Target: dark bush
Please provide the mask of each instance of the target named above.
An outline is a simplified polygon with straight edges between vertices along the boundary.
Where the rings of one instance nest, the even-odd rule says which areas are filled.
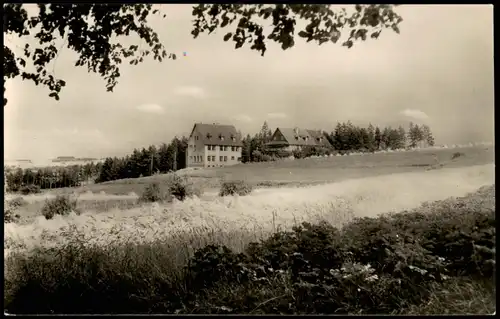
[[[11,207],[15,209],[22,207],[22,206],[27,205],[27,201],[25,200],[21,197],[16,197],[16,198],[9,200],[5,203],[10,207]]]
[[[202,192],[201,188],[197,187],[185,176],[180,176],[176,174],[172,174],[168,182],[168,189],[170,196],[178,200],[182,201],[189,197],[200,196]]]
[[[244,255],[237,255],[225,246],[220,246],[210,245],[198,250],[191,259],[186,269],[188,274],[186,279],[191,291],[200,291],[200,290],[213,287],[217,283],[226,283],[236,281],[241,282],[248,277],[248,273],[244,271],[244,267],[240,263],[245,261]]]
[[[4,223],[14,223],[19,221],[20,220],[20,216],[17,212],[18,209],[23,206],[26,202],[20,197],[11,200],[5,201],[4,202]]]
[[[460,157],[465,156],[465,154],[461,152],[457,152],[453,153],[451,158],[452,160]]]
[[[141,195],[139,200],[143,202],[156,202],[165,200],[167,196],[161,189],[160,185],[157,183],[153,182],[145,186],[143,193]]]
[[[19,188],[19,192],[24,195],[35,194],[41,193],[40,186],[32,184],[29,185],[26,185],[22,186]]]
[[[240,180],[235,180],[233,181],[224,181],[221,186],[220,193],[219,191],[219,196],[231,196],[237,194],[240,196],[244,196],[249,194],[252,190],[252,186],[244,181]]]
[[[57,195],[56,198],[46,200],[41,212],[43,216],[47,219],[52,219],[56,215],[67,216],[72,211],[78,214],[79,212],[76,207],[77,207],[77,199],[73,200],[67,195]]]

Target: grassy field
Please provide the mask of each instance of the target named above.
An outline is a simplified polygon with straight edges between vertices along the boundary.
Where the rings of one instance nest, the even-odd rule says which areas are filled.
[[[375,216],[380,213],[414,208],[423,202],[443,199],[452,196],[462,196],[483,186],[494,184],[494,165],[488,164],[461,168],[452,168],[419,172],[396,174],[343,181],[337,183],[296,188],[278,188],[258,189],[248,196],[219,198],[215,196],[204,199],[195,198],[169,204],[146,204],[129,209],[112,209],[97,215],[91,211],[67,217],[56,216],[53,220],[47,220],[42,216],[35,217],[32,222],[25,224],[5,224],[5,254],[17,249],[32,249],[38,246],[51,247],[64,244],[69,233],[84,239],[89,243],[101,243],[105,245],[124,239],[147,244],[160,238],[182,237],[186,232],[195,234],[201,232],[200,245],[220,240],[216,237],[228,233],[228,238],[236,242],[225,244],[238,251],[251,241],[266,236],[273,231],[290,227],[303,221],[312,221],[325,220],[339,227],[354,217]],[[234,237],[232,233],[249,233],[248,238]]]
[[[8,312],[17,313],[329,313],[336,309],[336,313],[449,314],[490,314],[496,309],[496,293],[494,279],[486,266],[494,255],[477,255],[469,248],[470,240],[463,241],[463,235],[475,237],[479,245],[494,246],[494,218],[495,206],[494,187],[484,187],[479,191],[462,198],[430,203],[391,219],[353,220],[357,211],[373,211],[372,216],[388,207],[402,206],[408,196],[387,192],[385,199],[363,198],[368,204],[355,206],[347,200],[329,206],[319,202],[306,211],[302,206],[303,220],[328,220],[338,226],[346,225],[341,233],[319,223],[308,230],[295,230],[295,235],[278,231],[278,225],[284,228],[287,220],[293,225],[300,222],[292,211],[265,211],[258,215],[245,203],[249,217],[240,205],[238,210],[224,208],[238,205],[235,199],[213,204],[218,211],[212,213],[199,203],[184,203],[174,211],[155,206],[114,216],[74,216],[46,221],[39,220],[32,226],[6,225],[5,299]],[[320,280],[336,280],[343,293],[326,297],[309,285],[305,270],[294,274],[297,261],[272,262],[273,258],[286,252],[285,256],[301,256],[319,267],[325,257],[333,275],[338,270],[345,275]],[[434,173],[422,179],[410,191],[430,195],[450,187],[452,177]],[[246,280],[233,278],[233,271],[256,273],[261,266],[264,273]],[[408,271],[397,277],[387,266],[396,263]],[[330,259],[342,252],[343,246],[342,269]],[[480,172],[470,170],[460,175],[463,181]],[[377,249],[385,246],[396,254],[380,254]],[[446,261],[449,271],[438,270],[441,259]],[[260,238],[268,238],[256,246],[248,245]],[[390,205],[387,197],[400,197]],[[306,190],[315,195],[319,191],[313,187]],[[460,189],[464,193],[478,184]],[[418,244],[425,243],[432,254]],[[297,236],[305,236],[296,244]],[[488,252],[488,247],[476,246]],[[302,255],[302,249],[312,255]],[[303,289],[313,289],[304,295]],[[319,293],[315,299],[306,299]],[[254,262],[245,258],[257,258]]]
[[[27,203],[23,209],[31,211],[31,218],[21,223],[4,223],[5,301],[10,312],[51,313],[326,313],[335,308],[340,313],[392,313],[415,314],[460,313],[477,314],[490,313],[495,307],[495,289],[488,264],[493,260],[488,251],[494,250],[495,197],[494,186],[494,154],[491,148],[472,148],[298,160],[292,162],[248,164],[225,168],[183,172],[202,185],[208,191],[203,196],[170,203],[136,204],[136,195],[151,181],[165,182],[166,176],[116,181],[80,189],[78,195],[83,214],[47,219],[34,213],[47,197],[52,197],[62,190],[24,197]],[[244,197],[218,197],[216,191],[221,180],[246,179],[259,187]],[[318,294],[319,302],[307,299],[333,284],[344,290]],[[383,212],[405,212],[393,221],[377,217]],[[318,270],[329,264],[328,279],[305,264],[316,264]],[[395,277],[384,265],[403,267],[401,277]],[[441,257],[446,257],[450,272],[443,273]],[[294,228],[304,222],[315,224],[301,231]],[[311,282],[304,274],[311,272],[320,277]],[[373,251],[382,246],[393,254]],[[300,254],[306,262],[288,259]],[[235,271],[248,277],[232,277]],[[454,152],[462,152],[461,156],[451,159]],[[371,217],[370,221],[359,221],[359,217]],[[355,273],[339,275],[350,269]],[[353,281],[351,274],[363,282]],[[331,226],[344,229],[340,233]],[[267,274],[254,277],[263,270]]]
[[[222,180],[229,180],[242,179],[256,187],[299,186],[338,182],[350,179],[410,172],[419,172],[434,169],[460,167],[485,164],[494,162],[494,147],[474,147],[455,149],[416,150],[416,151],[356,155],[286,161],[243,164],[222,168],[209,168],[201,170],[187,171],[180,173],[188,176],[195,183],[206,189],[219,189]],[[167,175],[158,175],[156,176],[133,179],[126,179],[97,184],[77,188],[53,190],[49,193],[69,193],[74,192],[81,193],[88,192],[97,193],[104,192],[111,195],[127,195],[131,193],[139,194],[143,191],[144,185],[154,181],[161,183],[166,181]],[[453,154],[459,152],[463,155],[453,160]]]
[[[416,151],[357,155],[275,162],[271,162],[244,164],[223,168],[214,168],[191,171],[181,171],[179,174],[188,176],[191,182],[207,193],[218,192],[222,181],[229,180],[242,179],[251,184],[256,188],[305,186],[310,185],[317,185],[354,179],[412,172],[423,172],[445,168],[455,168],[486,164],[494,162],[494,147],[469,147],[471,148],[449,149],[421,150]],[[21,208],[19,212],[25,222],[31,222],[34,217],[39,216],[45,199],[52,198],[58,194],[73,194],[78,200],[78,207],[79,211],[103,212],[116,209],[120,210],[141,207],[137,199],[147,185],[153,181],[164,185],[170,176],[166,174],[134,179],[125,179],[99,184],[88,185],[81,187],[50,190],[38,195],[23,196],[28,203]],[[460,157],[452,159],[453,154],[458,152],[462,153]]]

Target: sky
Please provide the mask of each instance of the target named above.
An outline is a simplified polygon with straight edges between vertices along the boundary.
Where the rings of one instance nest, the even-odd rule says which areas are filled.
[[[265,120],[273,130],[277,127],[299,127],[332,131],[337,122],[348,121],[365,126],[370,122],[376,125],[408,126],[410,121],[430,125],[437,144],[458,144],[494,140],[493,5],[406,5],[397,7],[395,11],[403,17],[399,35],[389,30],[383,32],[379,39],[356,43],[352,49],[331,43],[320,45],[297,38],[294,48],[284,51],[276,44],[268,42],[268,50],[264,57],[246,47],[236,50],[233,43],[221,40],[228,29],[194,39],[190,33],[192,27],[191,6],[187,4],[163,5],[160,9],[167,15],[166,19],[155,18],[150,21],[168,52],[177,53],[178,59],[160,62],[149,59],[136,66],[122,65],[120,80],[113,93],[106,92],[104,79],[74,64],[78,55],[64,47],[52,67],[55,75],[67,81],[58,101],[50,98],[48,89],[20,79],[7,80],[5,94],[9,101],[4,110],[4,159],[26,158],[35,161],[62,156],[91,157],[122,156],[137,148],[169,141],[175,136],[189,135],[195,122],[232,124],[245,135],[257,133]],[[35,41],[7,36],[7,44],[18,48]],[[132,43],[129,37],[123,43]]]

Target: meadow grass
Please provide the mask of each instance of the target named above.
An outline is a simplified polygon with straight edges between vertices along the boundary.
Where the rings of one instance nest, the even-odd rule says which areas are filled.
[[[186,170],[178,172],[178,174],[187,176],[202,189],[219,189],[224,180],[243,180],[255,187],[277,187],[302,186],[336,182],[352,179],[411,172],[422,172],[430,169],[443,168],[454,168],[485,164],[494,162],[494,147],[477,146],[459,149],[465,155],[452,160],[452,158],[457,149],[442,149],[414,150],[406,152],[385,152],[373,154],[356,155],[321,158],[312,158],[289,161],[268,162],[240,164],[234,166],[219,168],[209,168],[198,170]],[[87,185],[76,188],[56,189],[47,191],[52,194],[69,193],[83,193],[88,192],[97,193],[104,192],[111,195],[126,195],[132,192],[140,194],[145,186],[152,182],[165,183],[171,178],[170,174],[160,174],[155,176],[130,179],[125,179],[96,184]]]
[[[146,313],[157,312],[206,313],[222,313],[234,311],[235,304],[246,302],[252,303],[245,313],[271,311],[263,304],[279,298],[300,298],[288,276],[270,275],[263,288],[220,279],[220,283],[213,286],[204,286],[200,289],[192,279],[193,274],[186,270],[196,251],[209,245],[224,245],[235,253],[247,251],[250,243],[257,241],[255,233],[249,230],[209,229],[194,228],[173,234],[167,239],[157,238],[147,243],[136,243],[123,240],[116,242],[105,240],[106,244],[90,243],[84,238],[85,234],[74,228],[67,235],[67,242],[57,249],[39,248],[27,253],[12,253],[6,258],[5,289],[5,300],[8,311],[30,313]],[[487,283],[492,277],[479,278],[461,273],[444,282],[430,282],[413,302],[397,301],[405,307],[391,309],[391,313],[422,314],[464,313],[477,314],[493,313],[495,305],[495,286]],[[403,227],[424,232],[435,223],[450,222],[455,226],[474,227],[482,216],[490,216],[495,207],[494,188],[488,187],[460,199],[450,199],[426,205],[406,213],[408,220],[403,217],[396,218],[396,223],[404,222]],[[232,253],[226,251],[224,259],[216,254],[211,257],[203,254],[196,257],[209,263],[200,269],[213,271],[225,265],[220,263],[232,258]],[[348,312],[364,313],[362,305],[353,305]],[[407,230],[400,228],[391,229],[402,236]],[[218,262],[213,270],[209,269],[214,258]],[[301,309],[300,313],[311,313],[306,309]],[[211,277],[209,272],[203,278]]]
[[[295,297],[296,290],[287,276],[270,276],[265,288],[249,285],[230,285],[223,281],[215,286],[192,295],[193,283],[187,279],[186,267],[197,251],[211,245],[222,245],[236,253],[245,252],[251,243],[269,238],[272,234],[288,229],[305,221],[316,223],[325,221],[339,228],[352,221],[355,216],[373,216],[388,211],[409,209],[426,200],[436,200],[452,196],[461,196],[482,186],[494,183],[492,164],[460,169],[446,169],[419,174],[411,173],[349,181],[328,185],[311,186],[306,188],[258,190],[246,197],[228,197],[203,200],[196,198],[170,204],[150,204],[123,211],[116,210],[96,215],[89,213],[45,220],[39,216],[31,225],[5,224],[5,300],[8,310],[14,312],[139,313],[179,311],[183,313],[227,312],[226,305],[246,301],[233,299],[233,295],[248,297],[250,306],[256,303],[258,313],[267,309],[268,301],[281,296]],[[408,313],[428,313],[444,310],[477,313],[490,309],[492,303],[487,301],[493,292],[479,281],[468,277],[455,277],[448,287],[432,285],[427,288],[427,309],[419,303],[406,305],[401,311]],[[494,189],[488,188],[457,202],[453,200],[423,206],[419,209],[425,213],[447,211],[447,217],[468,226],[483,210],[494,209]],[[484,290],[472,305],[446,300],[446,289],[454,289],[454,294],[465,294],[478,285]],[[198,305],[190,299],[195,297],[205,301]],[[217,302],[207,297],[208,292],[218,298]],[[251,313],[253,308],[239,311]],[[451,214],[459,209],[462,214]]]

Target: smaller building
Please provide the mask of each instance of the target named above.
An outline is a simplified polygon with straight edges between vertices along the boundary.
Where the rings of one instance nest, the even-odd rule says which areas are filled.
[[[242,146],[241,138],[233,125],[208,124],[196,123],[193,127],[188,140],[188,146],[186,154],[186,167],[219,167],[235,165],[241,162]]]
[[[271,137],[271,141],[266,144],[270,149],[277,149],[289,151],[299,150],[305,147],[311,147],[330,148],[332,147],[328,140],[320,130],[302,129],[296,127],[294,128],[277,128]]]

